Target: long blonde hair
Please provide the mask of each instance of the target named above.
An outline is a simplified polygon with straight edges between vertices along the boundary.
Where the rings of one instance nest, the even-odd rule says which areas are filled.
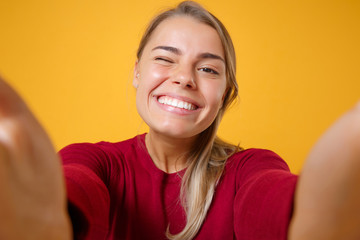
[[[170,232],[168,227],[166,234],[169,239],[177,240],[182,239],[193,239],[199,231],[205,219],[213,198],[216,186],[223,172],[227,158],[240,149],[239,147],[230,144],[223,141],[216,136],[217,130],[223,115],[225,111],[237,97],[238,93],[238,86],[236,80],[236,61],[235,52],[232,41],[224,25],[213,15],[197,3],[190,1],[184,1],[174,8],[166,11],[156,16],[149,24],[140,42],[137,54],[138,61],[140,60],[143,50],[150,38],[152,33],[161,22],[171,17],[178,16],[188,16],[214,28],[218,33],[221,40],[225,55],[227,89],[222,106],[217,116],[212,124],[198,136],[196,143],[188,155],[188,167],[182,179],[180,197],[181,201],[186,213],[187,219],[186,225],[180,233],[173,235]]]

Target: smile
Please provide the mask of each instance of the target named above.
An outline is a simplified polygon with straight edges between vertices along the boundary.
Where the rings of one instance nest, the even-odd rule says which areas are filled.
[[[177,99],[166,96],[162,96],[157,99],[157,100],[159,103],[170,106],[182,109],[191,110],[196,110],[197,108],[198,107],[194,105],[188,102],[187,102]]]

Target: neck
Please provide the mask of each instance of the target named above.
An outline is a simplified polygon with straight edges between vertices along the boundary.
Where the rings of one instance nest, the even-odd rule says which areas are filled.
[[[187,167],[187,154],[195,142],[196,136],[189,138],[176,138],[165,136],[154,131],[150,130],[146,136],[145,141],[147,149],[155,165],[160,169],[165,172],[170,173],[178,172]]]

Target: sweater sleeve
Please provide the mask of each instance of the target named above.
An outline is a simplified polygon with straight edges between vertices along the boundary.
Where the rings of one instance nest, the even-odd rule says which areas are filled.
[[[290,173],[288,166],[279,156],[270,151],[255,149],[248,151],[243,163],[238,167],[237,184],[237,188],[234,207],[234,225],[236,239],[249,240],[283,240],[287,239],[287,231],[292,216],[294,192],[297,180],[297,176]]]
[[[85,144],[73,144],[66,147],[59,152],[59,154],[63,162],[63,166],[67,191],[69,213],[73,224],[74,239],[105,239],[107,235],[109,226],[109,213],[110,203],[109,192],[105,184],[106,178],[106,168],[103,163],[106,156],[102,150],[94,144]]]

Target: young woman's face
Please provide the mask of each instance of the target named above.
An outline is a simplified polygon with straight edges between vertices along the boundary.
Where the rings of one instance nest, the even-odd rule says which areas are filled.
[[[225,57],[221,41],[216,30],[190,17],[181,16],[168,19],[161,23],[154,31],[144,49],[141,58],[135,67],[134,84],[137,88],[136,102],[138,111],[142,118],[148,125],[152,131],[172,137],[181,138],[193,137],[208,128],[214,120],[222,104],[226,89]]]

